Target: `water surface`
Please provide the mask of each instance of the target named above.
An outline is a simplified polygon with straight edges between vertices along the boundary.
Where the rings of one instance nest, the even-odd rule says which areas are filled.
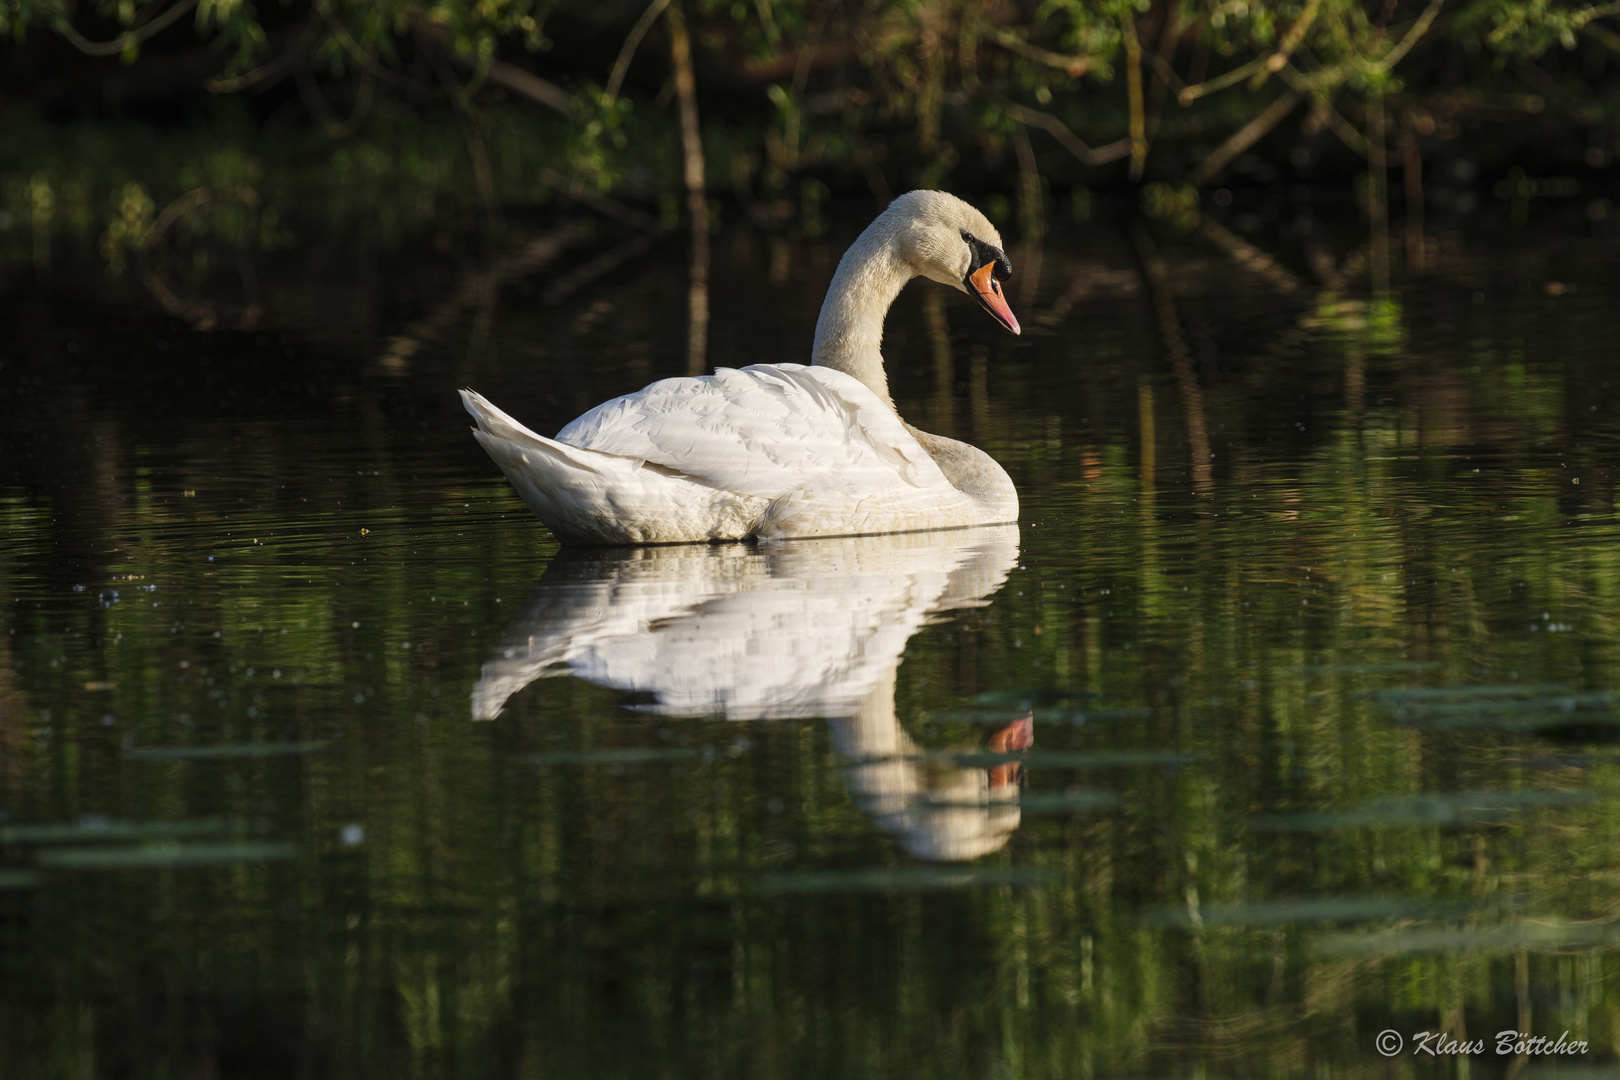
[[[1385,299],[1324,287],[1288,228],[1271,235],[1279,266],[1256,274],[1198,235],[1141,238],[1103,228],[1048,241],[1034,282],[1012,292],[1027,334],[1010,339],[959,296],[915,284],[892,313],[886,347],[902,412],[921,427],[982,445],[1009,467],[1025,502],[1019,527],[909,538],[561,553],[469,436],[454,390],[468,384],[545,433],[602,399],[685,369],[683,256],[660,248],[549,303],[544,269],[508,283],[495,310],[388,320],[335,282],[305,281],[255,330],[198,334],[111,290],[15,276],[0,304],[13,334],[0,356],[0,1037],[9,1070],[84,1074],[770,1076],[1384,1075],[1380,1030],[1487,1038],[1505,1027],[1590,1041],[1582,1067],[1612,1063],[1616,1047],[1620,549],[1615,520],[1613,241],[1560,230],[1450,237]],[[735,235],[718,240],[711,362],[802,361],[838,249]],[[1406,1056],[1398,1067],[1448,1076],[1454,1063]],[[1501,1076],[1516,1060],[1486,1054],[1470,1067]]]

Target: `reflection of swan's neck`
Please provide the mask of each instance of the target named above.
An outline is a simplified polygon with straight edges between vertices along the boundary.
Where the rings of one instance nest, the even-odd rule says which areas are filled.
[[[1020,821],[1017,786],[990,789],[986,770],[920,762],[917,747],[898,722],[894,699],[896,668],[890,668],[852,716],[829,720],[836,749],[854,762],[847,773],[851,793],[857,804],[883,828],[896,834],[905,849],[923,859],[952,861],[969,860],[1003,848]],[[945,805],[929,805],[932,799]]]
[[[917,270],[902,260],[896,250],[896,235],[885,215],[864,232],[841,260],[820,313],[812,355],[812,364],[830,367],[855,377],[892,407],[881,351],[883,324],[891,304]]]
[[[857,760],[871,758],[903,758],[917,753],[917,747],[898,722],[894,699],[898,667],[891,667],[873,685],[871,691],[850,717],[833,721],[833,729],[838,749],[846,756]],[[885,762],[884,765],[911,764],[903,761]],[[900,786],[909,787],[911,782],[907,781]]]

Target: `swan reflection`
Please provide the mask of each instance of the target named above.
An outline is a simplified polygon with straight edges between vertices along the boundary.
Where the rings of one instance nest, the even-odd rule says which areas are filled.
[[[601,686],[648,694],[653,700],[637,709],[668,716],[717,716],[739,720],[827,717],[837,751],[849,760],[848,783],[858,805],[918,858],[966,860],[1000,849],[1018,824],[1019,764],[964,769],[923,755],[895,718],[895,677],[907,640],[932,619],[950,611],[986,606],[1017,562],[1018,530],[1012,525],[946,532],[804,540],[764,545],[691,545],[603,550],[564,550],[548,568],[486,663],[471,698],[474,719],[493,719],[512,695],[537,678],[569,674]],[[1012,722],[991,736],[990,751],[1023,751],[1034,741],[1032,720]]]

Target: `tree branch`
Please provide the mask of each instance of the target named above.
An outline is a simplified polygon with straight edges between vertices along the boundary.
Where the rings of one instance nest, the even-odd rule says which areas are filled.
[[[1187,183],[1196,188],[1206,183],[1231,161],[1246,150],[1276,126],[1301,101],[1301,95],[1296,91],[1291,90],[1280,97],[1208,155],[1189,175]]]
[[[1001,28],[991,28],[988,36],[1001,47],[1025,58],[1064,71],[1070,78],[1079,78],[1089,67],[1091,57],[1084,55],[1065,55],[1053,52],[1027,42],[1009,30]]]
[[[669,32],[674,85],[679,110],[684,184],[686,188],[691,241],[687,375],[702,375],[706,367],[707,334],[710,315],[709,302],[709,220],[705,182],[705,168],[689,34],[681,5],[677,4],[665,8]]]
[[[625,39],[611,73],[602,97],[603,106],[610,105],[615,101],[632,59],[643,38],[670,0],[653,0],[649,5]]]
[[[492,59],[484,73],[487,80],[529,98],[566,116],[572,116],[574,111],[573,99],[563,88],[516,65]],[[417,18],[412,21],[413,28],[423,37],[435,43],[453,60],[464,67],[477,71],[484,68],[481,59],[471,53],[454,49],[443,27],[425,18]]]
[[[1429,5],[1398,44],[1376,62],[1368,67],[1370,71],[1385,72],[1396,66],[1428,31],[1438,15],[1445,0],[1431,0]]]
[[[562,87],[513,64],[497,60],[490,63],[486,76],[488,80],[518,93],[552,109],[564,116],[572,116],[574,112],[573,99]],[[478,59],[470,54],[460,52],[453,54],[456,60],[466,66],[477,68]]]
[[[658,221],[640,210],[594,191],[575,180],[570,179],[549,168],[542,168],[539,175],[541,182],[561,193],[565,198],[581,203],[600,214],[640,231],[662,231]]]
[[[1084,164],[1091,166],[1102,165],[1131,155],[1131,141],[1128,137],[1100,147],[1092,148],[1082,141],[1058,117],[1022,106],[1001,95],[995,94],[1000,106],[1014,119],[1023,124],[1041,128],[1049,133],[1067,150]]]
[[[1145,105],[1141,72],[1141,46],[1136,30],[1134,11],[1127,10],[1121,17],[1126,67],[1127,92],[1129,108],[1130,178],[1133,182],[1141,179],[1148,147],[1146,132]]]
[[[1268,75],[1281,69],[1303,41],[1305,36],[1320,10],[1321,0],[1308,0],[1299,17],[1283,38],[1274,52],[1266,58],[1264,71],[1260,73],[1253,88],[1258,89],[1264,82]]]
[[[54,28],[76,48],[87,55],[104,57],[120,54],[130,46],[146,40],[170,25],[196,6],[197,0],[181,0],[175,6],[145,25],[130,30],[108,42],[92,42],[82,36],[65,19]]]
[[[1375,145],[1336,110],[1331,103],[1331,95],[1310,88],[1310,80],[1291,65],[1285,65],[1281,72],[1282,76],[1297,92],[1313,94],[1313,107],[1316,117],[1333,131],[1345,145],[1377,166],[1384,166],[1383,148]]]
[[[1178,102],[1185,107],[1199,98],[1231,86],[1243,81],[1264,68],[1265,58],[1256,58],[1248,63],[1214,78],[1195,85],[1183,87],[1178,94]]]
[[[216,78],[207,80],[204,85],[208,92],[218,94],[233,93],[258,84],[274,76],[279,77],[291,63],[300,58],[314,42],[318,29],[317,20],[309,19],[295,42],[282,53],[264,64],[242,75],[231,78]]]

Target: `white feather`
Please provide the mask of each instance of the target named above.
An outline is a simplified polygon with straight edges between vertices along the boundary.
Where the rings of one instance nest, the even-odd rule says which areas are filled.
[[[897,720],[894,697],[896,671],[909,639],[930,620],[953,610],[985,605],[1018,561],[1017,526],[977,530],[755,545],[679,546],[565,554],[552,564],[503,634],[471,694],[474,719],[494,719],[512,697],[535,679],[569,674],[599,685],[652,696],[642,711],[675,716],[722,716],[736,721],[825,716],[838,751],[852,761],[845,780],[858,805],[919,858],[971,859],[1002,847],[1020,820],[1017,787],[992,788],[986,770],[920,760],[921,752]]]
[[[1015,521],[1019,509],[1015,490],[1004,469],[975,447],[911,430],[896,414],[888,395],[879,348],[883,317],[904,282],[922,273],[940,280],[960,280],[962,267],[944,260],[967,258],[963,230],[994,239],[995,231],[972,207],[942,193],[918,192],[899,199],[856,243],[841,264],[820,319],[812,368],[790,363],[721,370],[710,376],[668,379],[595,407],[548,440],[526,428],[468,389],[461,396],[477,423],[476,435],[535,514],[564,540],[616,544],[891,533]]]

